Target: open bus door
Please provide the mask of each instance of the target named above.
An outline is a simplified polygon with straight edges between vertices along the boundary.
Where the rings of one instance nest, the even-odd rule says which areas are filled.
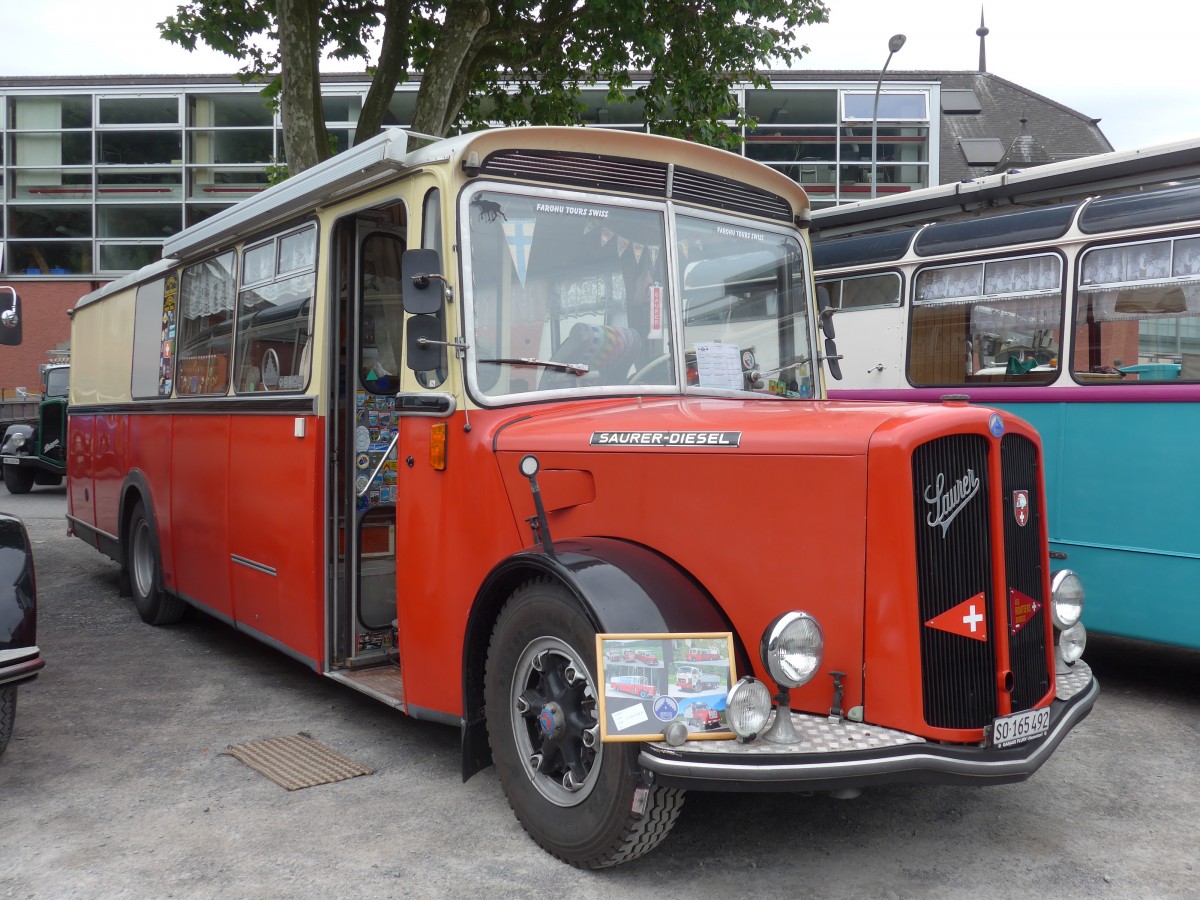
[[[336,341],[338,358],[332,374],[330,480],[337,563],[332,594],[330,661],[333,675],[398,707],[403,705],[403,693],[397,646],[396,460],[400,421],[396,414],[396,395],[399,387],[404,313],[400,265],[406,245],[404,205],[397,205],[340,222],[335,240],[338,251],[335,277],[339,280]]]

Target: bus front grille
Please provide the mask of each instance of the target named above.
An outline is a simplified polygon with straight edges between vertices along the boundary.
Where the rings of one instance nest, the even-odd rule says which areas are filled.
[[[1000,449],[1002,496],[993,498],[989,491],[989,443],[982,435],[952,435],[919,446],[912,457],[916,538],[918,603],[924,715],[928,726],[952,729],[985,728],[1000,712],[1000,665],[997,652],[998,641],[1007,641],[1013,685],[1011,710],[1032,708],[1048,691],[1050,675],[1046,653],[1041,558],[1041,502],[1038,489],[1038,455],[1035,443],[1020,435],[1005,436]],[[974,601],[986,627],[986,641],[927,624],[968,601]],[[992,514],[998,502],[1003,519],[1003,559],[996,562],[991,531]],[[1003,566],[1004,597],[996,598],[994,566]]]

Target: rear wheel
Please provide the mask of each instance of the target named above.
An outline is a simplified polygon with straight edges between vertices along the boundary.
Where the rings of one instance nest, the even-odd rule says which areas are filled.
[[[131,518],[126,557],[134,604],[143,621],[152,625],[173,624],[181,619],[186,609],[185,604],[177,598],[163,591],[161,587],[161,566],[156,534],[147,517],[142,503],[138,501]]]
[[[485,681],[486,715],[494,762],[510,804],[519,821],[539,845],[558,858],[579,868],[599,868],[635,859],[662,841],[675,823],[683,802],[684,791],[643,785],[636,773],[637,744],[601,744],[596,675],[592,663],[596,634],[579,605],[562,586],[547,579],[534,579],[514,591],[503,610],[490,640]],[[643,812],[633,812],[634,803],[642,800],[645,791]]]
[[[0,687],[0,755],[5,751],[13,732],[17,702],[16,691],[16,686]]]
[[[29,493],[34,485],[36,474],[34,470],[16,465],[7,465],[3,465],[3,480],[8,492],[15,495]]]

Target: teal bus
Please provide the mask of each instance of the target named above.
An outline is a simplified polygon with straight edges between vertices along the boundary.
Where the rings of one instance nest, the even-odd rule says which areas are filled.
[[[1053,165],[814,214],[814,267],[825,316],[835,327],[843,378],[830,397],[972,403],[1005,409],[1029,421],[1043,437],[1051,558],[1080,574],[1088,588],[1089,631],[1200,649],[1200,469],[1193,464],[1200,431],[1200,147],[1194,142]],[[1022,516],[1021,498],[1014,493],[1007,514]]]

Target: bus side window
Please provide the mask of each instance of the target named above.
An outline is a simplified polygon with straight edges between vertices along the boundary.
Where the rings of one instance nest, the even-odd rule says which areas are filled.
[[[368,236],[362,243],[362,260],[360,385],[372,393],[394,393],[399,387],[403,341],[403,285],[401,275],[401,260],[405,247],[404,241],[394,233],[378,232]]]
[[[178,319],[179,334],[176,357],[175,391],[178,395],[223,394],[228,390],[235,287],[235,259],[233,251],[184,269],[181,276]]]

